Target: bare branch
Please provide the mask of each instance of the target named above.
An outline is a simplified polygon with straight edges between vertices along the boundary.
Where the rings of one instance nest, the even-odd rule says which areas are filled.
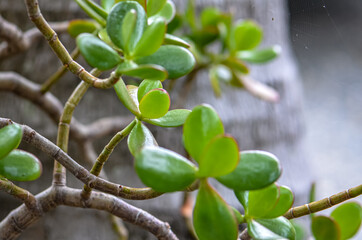
[[[29,209],[33,209],[37,207],[36,205],[36,201],[35,197],[31,193],[24,189],[17,186],[6,178],[0,177],[0,190],[1,190],[21,200]]]

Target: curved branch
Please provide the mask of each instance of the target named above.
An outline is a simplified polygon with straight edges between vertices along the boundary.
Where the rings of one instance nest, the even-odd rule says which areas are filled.
[[[23,202],[27,207],[31,209],[36,207],[36,200],[34,196],[28,191],[24,189],[17,186],[13,183],[7,179],[0,176],[0,190],[1,190],[17,198]]]

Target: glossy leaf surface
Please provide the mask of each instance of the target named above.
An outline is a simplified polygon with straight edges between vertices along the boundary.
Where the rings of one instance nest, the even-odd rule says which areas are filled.
[[[170,97],[166,90],[162,89],[154,89],[150,91],[140,100],[139,107],[142,117],[150,119],[155,119],[159,118],[163,116],[168,112],[170,105]]]
[[[294,197],[292,192],[289,187],[284,186],[280,186],[279,189],[279,197],[275,206],[267,213],[262,217],[265,218],[276,218],[280,216],[283,216],[292,206],[294,199]]]
[[[24,151],[20,150],[14,150],[6,156],[0,160],[0,175],[1,175],[12,181],[32,181],[40,177],[42,170],[42,166],[39,160],[33,155]]]
[[[14,149],[16,149],[19,145],[22,139],[22,127],[16,124],[11,124],[0,129],[0,159],[1,159],[7,155]]]
[[[174,17],[175,17],[176,13],[176,8],[173,2],[169,0],[168,0],[164,6],[158,13],[153,16],[149,18],[149,23],[151,23],[156,19],[160,17],[164,19],[167,23],[171,22]]]
[[[150,17],[161,11],[164,7],[167,1],[168,0],[147,0],[147,15]]]
[[[114,86],[115,91],[118,97],[124,106],[135,115],[137,116],[141,115],[140,114],[137,104],[130,95],[128,90],[122,79],[118,81]]]
[[[75,38],[82,33],[92,33],[97,29],[97,25],[94,21],[79,19],[75,20],[73,20],[69,22],[68,29],[68,33],[74,38]]]
[[[340,231],[339,227],[335,221],[331,218],[324,216],[314,216],[312,220],[312,232],[316,240],[339,240],[340,238]]]
[[[272,219],[262,219],[252,220],[248,222],[248,233],[256,240],[279,240],[284,239],[295,240],[296,234],[293,226],[287,219],[283,217]]]
[[[168,75],[167,71],[162,66],[153,64],[148,64],[138,65],[133,63],[131,64],[124,62],[118,66],[117,71],[118,73],[133,77],[136,77],[141,79],[158,80],[162,81],[166,79]]]
[[[132,154],[132,155],[136,155],[143,147],[148,146],[157,146],[157,143],[149,129],[139,121],[132,130],[129,136],[127,141],[129,149]]]
[[[164,67],[167,71],[170,79],[175,79],[185,75],[192,71],[195,65],[195,59],[190,51],[184,48],[178,46],[170,45],[165,45],[160,47],[158,51],[152,55],[137,59],[136,62],[140,64],[155,64]]]
[[[178,154],[169,150],[157,147],[144,147],[136,157],[135,167],[138,175],[144,184],[159,192],[170,192],[183,190],[196,180],[196,175],[195,175],[197,168],[189,160]]]
[[[354,236],[360,228],[362,219],[362,208],[360,204],[356,202],[348,202],[350,203],[345,203],[337,207],[331,214],[331,216],[336,222],[339,226],[340,227],[341,239],[342,240],[348,239]]]
[[[123,33],[122,28],[124,19],[127,13],[133,9],[136,13],[136,22],[130,37],[129,44],[130,42],[129,49],[131,52],[142,36],[145,28],[147,24],[146,21],[147,17],[144,9],[138,2],[132,1],[123,1],[116,4],[112,9],[108,16],[107,21],[107,32],[110,38],[115,45],[122,49],[125,49],[125,44],[123,41]]]
[[[233,41],[235,41],[235,46],[234,46],[236,51],[247,50],[253,49],[254,48],[260,44],[263,35],[261,27],[252,21],[246,21],[236,26],[233,32],[233,37],[234,37]]]
[[[101,70],[108,70],[114,67],[121,62],[121,58],[118,53],[109,46],[107,44],[91,34],[87,33],[83,33],[77,37],[77,44],[81,52],[88,64],[92,66]]]
[[[113,6],[115,4],[115,0],[101,0],[101,5],[108,13],[109,11]]]
[[[180,46],[186,48],[190,48],[190,44],[185,41],[182,39],[174,35],[170,34],[166,34],[164,40],[164,44],[167,45],[173,45]]]
[[[143,120],[154,125],[162,127],[177,127],[182,126],[185,122],[188,116],[191,112],[190,110],[182,109],[175,109],[177,110],[172,110],[166,113],[163,117],[155,119],[145,119]]]
[[[246,215],[250,217],[261,218],[263,218],[267,212],[269,212],[276,204],[278,200],[279,196],[279,191],[278,187],[274,184],[271,185],[265,188],[258,190],[249,191],[248,198],[248,205],[246,211]]]
[[[260,189],[269,185],[276,181],[279,177],[281,173],[280,165],[278,159],[273,155],[267,152],[261,151],[244,151],[240,153],[240,160],[238,165],[236,169],[231,173],[227,175],[219,177],[218,179],[221,183],[230,188],[236,190],[253,190]]]
[[[195,230],[197,235],[200,240],[233,240],[237,239],[238,233],[238,226],[236,218],[232,210],[211,186],[204,179],[201,183],[197,197],[193,215],[193,222]]]
[[[280,46],[276,46],[268,48],[255,50],[253,50],[241,51],[237,53],[237,57],[242,60],[245,61],[252,63],[265,63],[270,61],[274,59],[280,55],[282,50]]]
[[[123,44],[123,49],[126,54],[130,54],[133,48],[133,43],[131,42],[131,38],[133,33],[135,30],[137,19],[137,12],[133,9],[131,9],[131,10],[127,12],[124,18],[122,24],[121,33],[121,40]]]
[[[194,108],[186,120],[183,131],[183,139],[185,147],[188,152],[193,159],[199,162],[201,158],[201,154],[205,147],[215,136],[224,134],[224,128],[222,123],[217,113],[211,106],[207,105],[201,105]]]
[[[163,43],[166,31],[166,23],[163,18],[158,18],[149,25],[145,31],[142,37],[136,46],[133,55],[137,57],[141,57],[148,56],[153,54],[159,49],[162,44]]]
[[[139,86],[137,96],[139,103],[143,97],[150,91],[157,88],[163,88],[161,81],[149,80],[143,80],[141,84]]]
[[[235,169],[238,163],[239,159],[239,149],[237,143],[234,138],[227,136],[220,135],[215,137],[208,143],[204,149],[200,158],[199,164],[199,168],[198,177],[216,177],[224,175],[229,173]]]

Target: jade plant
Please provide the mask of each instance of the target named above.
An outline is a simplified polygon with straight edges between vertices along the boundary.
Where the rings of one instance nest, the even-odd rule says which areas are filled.
[[[290,219],[308,215],[312,215],[312,232],[317,240],[331,239],[342,240],[351,238],[358,230],[361,224],[361,207],[359,203],[351,202],[341,205],[333,211],[330,217],[316,216],[312,214],[362,194],[361,185],[319,201],[312,199],[310,204],[292,208],[294,198],[292,190],[277,183],[282,171],[278,158],[270,153],[256,150],[240,151],[237,141],[225,132],[223,123],[214,108],[206,104],[199,105],[191,109],[172,109],[170,93],[165,88],[165,81],[174,81],[181,77],[195,77],[195,72],[206,68],[210,74],[210,81],[216,95],[221,95],[219,84],[223,82],[232,86],[243,87],[262,99],[274,101],[278,98],[273,90],[250,79],[248,63],[263,63],[274,59],[281,52],[278,46],[262,49],[258,48],[262,38],[262,28],[252,21],[234,22],[231,15],[212,8],[203,9],[199,20],[195,14],[194,2],[190,1],[185,15],[177,14],[174,3],[170,0],[140,0],[136,1],[102,0],[100,5],[90,0],[75,0],[91,19],[70,21],[67,27],[69,34],[76,39],[77,49],[70,55],[41,14],[37,0],[26,0],[27,11],[30,17],[64,65],[35,92],[24,79],[18,82],[27,93],[24,97],[36,95],[28,98],[51,114],[59,125],[56,145],[27,126],[14,123],[9,119],[0,118],[0,189],[22,200],[24,204],[4,218],[0,224],[0,239],[13,239],[21,233],[17,229],[24,229],[47,212],[60,205],[104,210],[126,221],[139,225],[160,239],[178,239],[168,225],[149,214],[119,199],[147,200],[165,194],[178,191],[186,192],[198,190],[193,212],[191,229],[199,240],[242,239],[298,239],[299,235]],[[69,133],[84,147],[98,137],[114,131],[106,124],[83,125],[73,119],[73,112],[90,87],[106,89],[113,88],[110,94],[116,94],[120,102],[133,116],[125,127],[116,125],[116,133],[96,159],[92,159],[93,166],[90,171],[80,165],[67,154]],[[118,144],[126,137],[129,152],[134,156],[135,171],[146,188],[129,187],[110,182],[99,176],[103,167]],[[41,175],[41,162],[29,153],[16,149],[23,140],[55,159],[52,187],[35,196],[10,181],[33,181]],[[182,141],[188,155],[184,156],[159,146],[148,125],[162,128],[183,127]],[[69,98],[63,109],[58,112],[59,107],[48,91],[59,79],[67,69],[82,80]],[[230,206],[211,184],[214,180],[232,190],[239,201],[239,206]],[[66,170],[85,184],[82,190],[66,187]],[[93,69],[90,73],[74,60],[80,53]],[[174,34],[185,23],[189,28],[188,32],[181,37]],[[97,78],[105,71],[111,72],[107,79]],[[219,43],[219,52],[210,46]],[[243,224],[247,227],[239,233],[239,227]],[[112,218],[119,230],[120,224]],[[101,129],[102,134],[92,134]],[[92,158],[88,148],[86,154]],[[118,231],[123,240],[122,231]]]

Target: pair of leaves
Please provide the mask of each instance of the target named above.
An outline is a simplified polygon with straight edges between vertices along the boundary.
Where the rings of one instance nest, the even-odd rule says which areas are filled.
[[[330,217],[324,216],[317,216],[312,218],[312,230],[313,234],[317,240],[343,240],[352,238],[358,231],[361,225],[362,217],[362,208],[359,203],[354,202],[350,202],[341,205],[332,212]]]
[[[22,138],[22,129],[19,125],[13,124],[0,129],[0,176],[3,176],[10,180],[19,181],[31,181],[36,179],[40,176],[42,171],[42,167],[40,162],[34,155],[20,150],[16,150],[20,143]]]

